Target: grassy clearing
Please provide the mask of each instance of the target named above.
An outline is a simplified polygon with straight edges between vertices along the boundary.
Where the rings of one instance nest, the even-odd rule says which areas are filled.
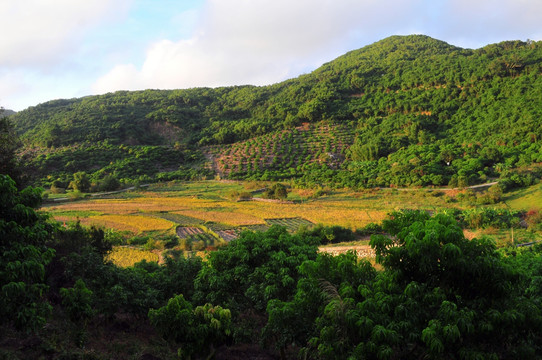
[[[525,189],[521,189],[510,193],[505,199],[506,204],[511,208],[515,210],[527,210],[535,208],[542,209],[542,183],[538,184]]]

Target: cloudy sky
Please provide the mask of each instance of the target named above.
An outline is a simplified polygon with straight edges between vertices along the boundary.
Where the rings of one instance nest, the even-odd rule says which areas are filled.
[[[0,38],[0,106],[8,109],[21,110],[52,99],[77,97],[120,90],[165,89],[247,84],[262,85],[274,83],[308,72],[346,52],[365,46],[388,36],[399,34],[425,34],[457,46],[475,48],[505,40],[542,40],[542,0],[0,0],[1,33]]]

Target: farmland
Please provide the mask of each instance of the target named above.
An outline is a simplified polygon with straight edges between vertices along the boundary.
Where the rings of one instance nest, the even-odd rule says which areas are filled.
[[[273,225],[285,226],[290,232],[316,224],[337,225],[353,230],[360,229],[370,223],[380,223],[389,211],[401,209],[420,209],[435,211],[442,209],[467,208],[468,204],[450,201],[451,197],[436,189],[420,189],[409,191],[402,191],[391,189],[374,189],[355,192],[345,190],[324,192],[319,195],[317,190],[291,189],[288,195],[289,202],[234,201],[229,195],[233,192],[245,192],[267,186],[265,182],[204,181],[200,182],[175,182],[155,184],[144,190],[116,195],[101,199],[92,199],[47,205],[42,209],[58,221],[66,223],[78,220],[85,225],[94,225],[113,229],[124,237],[124,245],[142,245],[148,254],[138,253],[132,248],[123,250],[128,260],[122,260],[122,252],[116,251],[110,258],[119,264],[133,263],[128,259],[156,259],[156,251],[202,251],[222,246],[234,239],[244,230],[265,230]],[[511,193],[500,208],[522,209],[529,210],[537,200],[537,186]],[[498,230],[490,227],[466,232],[468,237],[493,236],[501,245],[523,236],[528,241],[533,238],[532,234],[517,229],[515,235],[508,230]],[[164,243],[171,244],[164,249]]]
[[[275,224],[285,225],[294,232],[298,226],[311,224],[338,225],[354,230],[372,222],[380,222],[389,210],[402,208],[434,210],[441,207],[448,206],[442,198],[431,196],[429,192],[421,190],[414,194],[388,190],[367,190],[362,192],[338,191],[314,198],[314,191],[308,190],[292,189],[289,195],[293,203],[247,201],[239,202],[231,200],[227,195],[233,191],[246,191],[245,187],[251,187],[250,183],[208,181],[182,183],[156,184],[140,192],[138,197],[122,194],[106,199],[93,199],[57,204],[47,204],[43,209],[60,221],[75,221],[78,217],[83,223],[107,226],[136,235],[151,231],[172,232],[178,226],[188,227],[205,226],[213,230],[226,230],[259,226],[263,227]]]

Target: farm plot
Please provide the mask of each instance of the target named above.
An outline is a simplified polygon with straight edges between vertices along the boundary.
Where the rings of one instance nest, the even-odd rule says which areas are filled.
[[[140,261],[145,260],[149,262],[160,262],[160,257],[157,253],[132,247],[122,246],[112,248],[114,249],[107,255],[106,260],[113,262],[116,265],[122,267],[129,267]]]
[[[200,225],[204,223],[205,221],[203,220],[181,214],[165,212],[161,212],[159,213],[153,214],[158,217],[175,223],[181,225],[187,226]]]
[[[103,215],[99,216],[91,216],[81,221],[84,223],[99,225],[116,229],[129,231],[133,233],[139,233],[147,231],[166,230],[171,229],[175,224],[171,222],[163,219],[137,215]]]
[[[217,231],[217,234],[223,239],[227,242],[231,241],[238,238],[239,234],[239,229],[233,229],[229,230],[221,230]]]
[[[203,229],[196,227],[178,227],[176,231],[179,238],[182,239],[189,238],[187,237],[193,236],[204,233]]]
[[[285,218],[271,219],[267,219],[265,220],[268,225],[276,225],[283,226],[287,228],[289,232],[293,232],[297,231],[300,227],[305,226],[310,226],[314,225],[313,223],[308,220],[298,217],[294,217],[296,218]]]
[[[207,232],[201,228],[195,227],[178,227],[176,231],[178,237],[182,240],[188,241],[191,247],[196,250],[202,250],[208,247],[217,245],[217,241],[220,242],[220,239],[213,235]]]

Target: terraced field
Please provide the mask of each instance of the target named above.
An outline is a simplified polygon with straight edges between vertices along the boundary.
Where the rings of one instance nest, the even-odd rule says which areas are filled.
[[[225,146],[212,146],[207,149],[210,158],[214,162],[213,168],[226,177],[240,173],[256,173],[271,170],[286,171],[291,170],[302,170],[302,167],[314,163],[326,164],[331,167],[337,167],[344,161],[347,148],[354,142],[354,131],[346,126],[328,125],[316,127],[309,124],[305,125],[289,130],[268,134],[245,141]]]
[[[286,227],[290,232],[294,232],[296,231],[303,226],[313,226],[314,224],[308,220],[305,219],[300,217],[296,217],[294,218],[287,218],[267,219],[265,220],[267,224],[272,225],[277,225]]]
[[[180,239],[185,239],[190,237],[193,236],[204,233],[203,229],[195,227],[178,227],[176,231],[176,232]]]
[[[217,231],[217,234],[223,239],[227,242],[231,241],[238,238],[240,231],[237,229],[234,229],[230,230],[221,230]]]

